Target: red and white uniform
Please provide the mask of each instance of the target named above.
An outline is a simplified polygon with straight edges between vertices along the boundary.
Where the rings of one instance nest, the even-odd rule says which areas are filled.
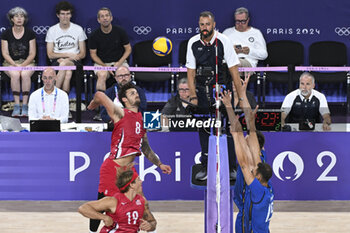
[[[142,114],[139,112],[136,113],[127,109],[124,109],[124,117],[114,124],[114,129],[112,133],[111,148],[110,156],[103,163],[100,169],[100,179],[99,183],[98,192],[102,193],[106,196],[112,196],[119,191],[116,185],[116,181],[117,167],[121,167],[113,160],[125,156],[136,155],[138,156],[142,154],[140,150],[142,139],[146,131],[143,127],[143,123]],[[132,169],[136,172],[135,168]]]
[[[118,193],[113,196],[117,199],[117,204],[115,213],[105,213],[112,218],[114,223],[113,226],[109,227],[104,226],[99,233],[134,233],[138,232],[140,224],[140,220],[143,216],[145,204],[145,200],[142,196],[137,194],[131,202],[123,193]]]
[[[127,109],[124,109],[124,117],[116,123],[114,125],[114,129],[112,133],[111,145],[111,149],[109,158],[114,159],[134,154],[138,155],[142,154],[140,150],[142,139],[146,131],[143,127],[143,123],[142,114],[139,112],[136,113]]]

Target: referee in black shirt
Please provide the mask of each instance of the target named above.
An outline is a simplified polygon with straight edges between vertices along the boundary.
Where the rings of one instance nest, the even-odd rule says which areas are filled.
[[[288,94],[285,98],[282,104],[281,111],[282,109],[282,116],[281,120],[282,128],[286,123],[297,123],[304,122],[308,121],[323,122],[323,130],[328,132],[331,128],[331,118],[330,113],[325,95],[315,90],[314,91],[315,84],[315,80],[313,75],[305,71],[300,77],[299,84],[299,89],[296,90]]]
[[[237,90],[243,87],[242,86],[238,71],[239,59],[233,48],[231,41],[224,35],[214,30],[216,25],[214,15],[208,11],[200,13],[199,22],[200,34],[193,36],[188,42],[186,62],[188,82],[190,98],[191,103],[198,106],[199,111],[203,113],[210,113],[210,108],[215,102],[213,86],[215,83],[215,69],[217,63],[218,69],[219,84],[226,84],[228,89],[232,91],[232,84],[234,84]],[[199,129],[200,142],[202,151],[201,161],[202,163],[202,170],[196,175],[196,179],[201,180],[206,180],[207,176],[207,167],[208,145],[209,133],[204,129]],[[235,179],[234,163],[236,165],[235,156],[229,155],[230,169],[230,178]],[[229,82],[225,81],[225,71],[226,63],[230,74],[233,78],[233,83],[230,80]],[[234,146],[233,149],[229,149],[229,153],[234,154]],[[217,57],[215,50],[216,44],[218,52]]]

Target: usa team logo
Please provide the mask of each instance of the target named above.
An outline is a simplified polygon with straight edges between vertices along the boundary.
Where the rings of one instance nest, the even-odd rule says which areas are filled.
[[[161,112],[160,114],[158,109],[156,112],[144,112],[144,128],[147,129],[161,129]]]
[[[283,180],[281,181],[290,180],[294,181],[296,180],[302,175],[304,168],[304,164],[302,159],[297,153],[290,151],[285,151],[277,155],[273,162],[273,169],[274,173],[278,179]]]

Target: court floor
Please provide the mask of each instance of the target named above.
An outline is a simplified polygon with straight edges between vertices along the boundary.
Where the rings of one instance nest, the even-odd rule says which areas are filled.
[[[88,220],[80,215],[77,211],[78,206],[82,204],[83,201],[0,201],[0,232],[5,233],[61,233],[65,232],[88,233]],[[275,201],[274,206],[274,213],[271,222],[270,231],[280,233],[293,233],[308,232],[327,233],[331,232],[344,233],[350,233],[350,201],[305,201],[301,202],[283,201]],[[150,201],[150,207],[158,222],[157,233],[178,233],[183,232],[200,233],[204,233],[204,201]]]

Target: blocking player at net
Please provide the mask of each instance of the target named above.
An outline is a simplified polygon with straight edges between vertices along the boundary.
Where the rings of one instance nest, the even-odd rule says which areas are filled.
[[[269,232],[269,225],[273,210],[273,203],[274,197],[273,190],[269,181],[272,175],[272,170],[269,164],[262,162],[260,156],[261,148],[260,148],[256,132],[255,123],[255,115],[257,108],[253,112],[248,102],[246,95],[242,91],[240,94],[240,106],[244,111],[249,133],[247,141],[244,137],[242,127],[238,119],[233,110],[231,102],[231,93],[226,91],[222,94],[222,100],[226,108],[231,125],[231,133],[235,142],[235,148],[238,162],[241,168],[247,186],[244,195],[244,201],[242,221],[243,223],[243,232]]]

